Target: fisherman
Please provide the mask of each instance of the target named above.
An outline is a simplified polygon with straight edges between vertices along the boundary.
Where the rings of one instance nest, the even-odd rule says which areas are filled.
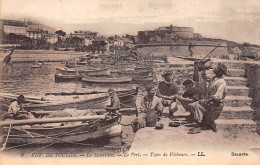
[[[214,122],[219,116],[221,113],[223,109],[224,103],[224,99],[226,95],[226,83],[224,79],[223,80],[223,75],[227,75],[227,67],[222,63],[218,63],[218,67],[214,68],[215,77],[213,77],[212,81],[209,86],[208,91],[208,97],[205,99],[200,100],[190,104],[190,105],[194,111],[194,118],[197,123],[196,127],[192,129],[189,130],[189,133],[194,134],[192,133],[197,133],[201,132],[201,127],[204,126],[211,128],[215,133],[217,131],[216,126]]]
[[[30,112],[24,111],[22,104],[24,103],[25,99],[24,95],[20,95],[17,97],[17,101],[12,102],[8,109],[8,112],[5,114],[3,119],[7,119],[8,118],[18,120],[27,119],[31,119],[35,118],[33,114]]]
[[[195,95],[197,90],[194,86],[194,81],[190,79],[188,79],[184,81],[182,85],[185,87],[185,91],[182,96],[178,96],[177,98],[181,103],[184,108],[187,112],[191,112],[189,104],[194,102],[198,100],[194,97]]]
[[[191,58],[193,56],[193,52],[194,46],[193,47],[192,43],[190,43],[188,48],[188,52],[189,52]]]
[[[151,115],[156,116],[156,121],[161,115],[162,117],[163,108],[163,104],[162,106],[160,98],[156,96],[154,89],[155,88],[151,85],[147,85],[146,88],[145,87],[147,93],[141,99],[141,101],[136,100],[136,108],[137,110],[136,117],[142,128],[146,126],[147,113],[149,109],[151,111],[149,112],[154,112],[156,113]]]
[[[164,77],[164,81],[163,81],[159,83],[156,95],[160,98],[161,98],[161,102],[164,107],[169,107],[169,118],[171,118],[173,117],[173,113],[177,111],[178,110],[176,102],[176,98],[178,95],[179,89],[177,85],[172,79],[172,71],[166,71],[161,75]]]
[[[213,77],[210,77],[208,70],[211,69],[211,60],[209,59],[205,59],[203,60],[196,60],[194,63],[194,70],[193,81],[195,81],[195,87],[197,88],[197,92],[196,92],[195,96],[198,100],[203,99],[205,99],[207,96],[207,91],[208,83],[211,81],[209,80]]]
[[[108,92],[110,99],[110,103],[111,101],[110,105],[108,105],[106,106],[106,110],[110,112],[110,114],[112,113],[119,114],[120,105],[120,101],[117,95],[113,89],[114,88],[110,88],[109,87]]]

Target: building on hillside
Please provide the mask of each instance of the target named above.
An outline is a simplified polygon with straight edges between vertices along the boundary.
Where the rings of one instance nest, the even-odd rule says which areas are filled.
[[[203,36],[202,35],[198,33],[194,33],[193,36],[195,38],[203,38]]]
[[[85,38],[84,41],[84,45],[87,46],[92,45],[92,41],[95,39],[91,38]]]
[[[76,37],[81,39],[84,40],[84,46],[88,46],[92,45],[92,41],[96,38],[98,34],[97,32],[85,31],[73,31],[75,32],[70,34],[66,37],[69,38],[71,38]]]
[[[183,39],[193,38],[194,37],[193,28],[189,27],[180,27],[169,25],[171,26],[165,27],[160,27],[154,30],[142,31],[138,31],[138,43],[144,44],[157,43],[171,43],[178,40]]]
[[[92,46],[91,44],[92,48],[92,51],[96,52],[97,50],[98,53],[102,52],[103,54],[106,50],[106,46],[107,44],[106,39],[101,38],[97,38],[92,41]]]
[[[59,35],[55,34],[55,29],[49,27],[41,24],[29,23],[27,27],[27,37],[34,39],[39,39],[43,38],[47,40],[47,42],[52,43],[52,44],[57,42],[58,40],[58,36]]]
[[[124,42],[122,37],[116,35],[114,38],[114,40],[113,45],[116,46],[120,47],[124,47]]]
[[[129,49],[134,47],[134,43],[132,39],[125,37],[123,40],[124,44],[124,47],[130,48]]]
[[[24,22],[15,20],[9,20],[1,19],[2,25],[1,23],[2,27],[1,26],[3,33],[7,35],[9,34],[24,35],[25,37],[27,30],[27,26]]]
[[[1,39],[1,43],[6,44],[6,43],[15,44],[19,44],[25,41],[29,41],[28,40],[26,36],[27,25],[22,22],[23,21],[12,20],[0,19],[1,25],[0,34]]]
[[[77,37],[83,39],[95,39],[93,38],[97,37],[98,32],[97,34],[97,32],[85,31],[74,31],[74,33],[72,33],[68,36],[71,37]]]

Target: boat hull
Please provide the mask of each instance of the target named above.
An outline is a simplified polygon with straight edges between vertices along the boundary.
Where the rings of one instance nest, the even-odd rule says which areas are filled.
[[[105,75],[110,75],[110,70],[109,68],[97,69],[84,69],[80,68],[79,67],[78,72],[81,75],[103,75],[107,76]],[[77,70],[74,68],[56,68],[57,72],[65,75],[75,75],[77,72]]]
[[[65,102],[67,101],[55,103],[57,102],[42,104],[32,104],[26,105],[26,104],[22,107],[26,110],[44,110],[48,111],[63,110],[67,108],[82,109],[99,109],[104,108],[106,103],[108,99],[108,96],[106,95],[102,96],[100,96],[96,98],[90,99],[84,99],[67,102]]]
[[[109,84],[118,83],[130,83],[132,80],[132,78],[130,77],[112,78],[107,78],[95,77],[91,77],[87,76],[89,77],[82,77],[82,81],[84,82],[93,83],[111,83]]]
[[[55,74],[55,82],[61,82],[76,81],[81,81],[81,77],[77,75],[69,75]]]
[[[8,140],[8,144],[25,144],[29,143],[38,144],[43,144],[62,143],[60,144],[79,142],[91,140],[107,137],[112,137],[121,135],[121,125],[118,123],[119,117],[109,119],[103,120],[99,122],[92,124],[87,123],[83,123],[76,125],[49,127],[40,126],[36,127],[30,126],[27,127],[15,126],[12,127]],[[8,127],[4,127],[7,133]],[[5,136],[4,139],[5,142]]]
[[[121,75],[132,76],[133,77],[148,76],[151,72],[151,70],[146,70],[148,71],[138,71],[140,72],[136,71],[118,71],[118,74]]]

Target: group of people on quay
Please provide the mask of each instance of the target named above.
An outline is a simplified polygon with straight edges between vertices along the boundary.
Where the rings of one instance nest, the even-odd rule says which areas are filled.
[[[185,88],[185,92],[181,96],[179,93],[179,89],[177,85],[172,78],[172,71],[166,71],[161,75],[164,77],[164,81],[160,82],[157,88],[152,85],[146,85],[146,93],[140,102],[136,102],[137,111],[136,116],[136,121],[140,127],[150,126],[151,122],[151,115],[157,117],[156,124],[154,123],[156,127],[160,128],[161,125],[160,120],[163,116],[163,111],[164,107],[169,107],[169,112],[168,117],[173,120],[174,116],[174,113],[178,110],[176,101],[178,100],[182,105],[186,111],[191,113],[190,114],[187,119],[188,122],[196,122],[195,128],[190,129],[188,133],[193,134],[200,133],[202,129],[211,129],[215,132],[217,131],[214,122],[219,116],[221,114],[224,105],[223,102],[226,95],[226,83],[222,76],[227,74],[227,68],[223,63],[218,63],[218,67],[214,68],[215,77],[208,79],[205,72],[207,70],[200,66],[199,71],[200,80],[205,80],[206,82],[204,88],[203,86],[197,87],[199,85],[203,84],[203,82],[190,79],[185,80],[182,84]]]

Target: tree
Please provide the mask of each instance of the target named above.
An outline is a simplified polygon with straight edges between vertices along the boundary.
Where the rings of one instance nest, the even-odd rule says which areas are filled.
[[[54,33],[64,37],[66,34],[64,31],[60,30],[59,30]]]

